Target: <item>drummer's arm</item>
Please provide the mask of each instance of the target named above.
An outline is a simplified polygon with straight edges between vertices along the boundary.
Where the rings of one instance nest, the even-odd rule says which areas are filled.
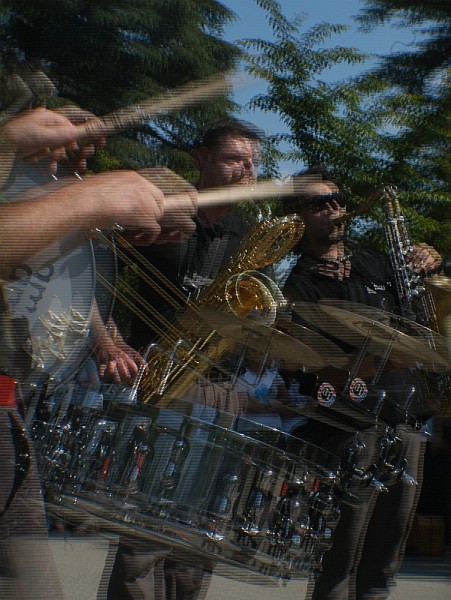
[[[42,155],[47,160],[57,160],[59,155],[52,155],[53,151],[61,153],[68,149],[75,149],[79,129],[65,117],[43,109],[30,110],[10,119],[0,129],[0,187],[3,188],[11,167],[15,160],[20,160],[30,157],[37,158]],[[47,231],[50,235],[50,224],[54,223],[52,241],[63,234],[65,230],[64,215],[57,205],[44,206],[44,200],[31,206],[22,206],[18,203],[5,204],[0,193],[0,279],[8,279],[9,271],[48,244]],[[60,212],[60,219],[56,218]]]
[[[31,257],[65,235],[73,226],[68,218],[67,204],[70,202],[77,203],[77,195],[69,192],[62,194],[62,189],[50,194],[45,194],[36,200],[10,203],[0,202],[0,276],[7,280],[10,276],[10,272],[16,267],[24,263]]]
[[[130,171],[115,172],[91,176],[81,181],[73,177],[40,188],[39,198],[34,194],[26,203],[27,195],[20,190],[19,201],[4,202],[0,196],[0,278],[7,280],[13,269],[72,230],[78,228],[111,230],[119,223],[131,237],[130,242],[137,245],[147,245],[157,240],[163,229],[172,238],[180,236],[180,231],[192,233],[194,226],[191,217],[196,211],[196,198],[192,191],[169,197],[165,207],[161,190],[149,181]],[[74,125],[71,120],[79,120],[80,111],[73,107],[67,116],[43,109],[36,109],[13,118],[0,128],[0,185],[4,186],[10,160],[37,159],[44,163],[44,169],[52,170],[58,161],[70,158],[75,171],[84,167],[86,158],[92,150],[92,139],[87,139],[85,125]],[[96,142],[103,141],[101,128],[94,137]]]
[[[77,197],[70,193],[66,197],[61,193],[48,195],[58,187],[51,179],[50,175],[56,173],[57,163],[70,161],[70,170],[80,173],[86,170],[86,158],[94,153],[95,145],[104,144],[103,131],[99,128],[97,132],[88,139],[86,129],[86,120],[92,121],[94,116],[74,106],[66,106],[54,112],[43,108],[27,110],[13,116],[0,127],[0,187],[4,188],[10,169],[15,161],[38,161],[40,170],[47,171],[52,189],[40,188],[40,200],[22,206],[20,201],[27,199],[27,193],[22,189],[18,190],[20,195],[12,204],[5,203],[0,194],[0,277],[8,278],[9,271],[66,233],[72,228],[70,204],[77,205]],[[63,188],[62,182],[58,181],[58,186]]]
[[[138,352],[126,344],[113,319],[110,316],[105,323],[100,314],[96,301],[93,306],[91,321],[91,332],[94,348],[94,354],[99,374],[100,379],[117,384],[124,383],[128,383],[137,375],[139,368],[145,361]]]
[[[132,171],[116,171],[111,173],[94,175],[78,181],[71,177],[69,185],[59,182],[51,190],[47,188],[40,198],[16,202],[0,203],[0,275],[7,276],[10,270],[73,230],[82,229],[99,229],[112,230],[118,224],[134,232],[137,237],[136,243],[142,245],[149,244],[156,240],[161,231],[160,222],[164,212],[164,194],[157,188]]]
[[[0,276],[7,278],[10,271],[41,250],[73,230],[84,229],[114,230],[119,224],[128,234],[127,240],[134,245],[148,245],[159,240],[161,234],[169,231],[172,236],[178,232],[192,233],[194,223],[191,218],[195,210],[195,200],[191,193],[172,195],[165,204],[163,191],[134,171],[115,171],[90,176],[80,181],[71,178],[71,183],[62,187],[57,186],[51,193],[46,190],[44,196],[24,202],[0,203]]]

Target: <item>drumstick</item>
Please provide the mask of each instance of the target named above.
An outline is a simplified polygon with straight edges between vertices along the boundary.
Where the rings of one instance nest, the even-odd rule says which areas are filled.
[[[264,200],[277,197],[279,198],[284,197],[295,196],[302,193],[313,179],[308,180],[304,177],[300,178],[292,178],[285,182],[275,180],[265,181],[253,184],[241,185],[235,185],[198,191],[198,206],[202,208],[233,204],[246,201]],[[316,180],[321,181],[315,174]]]
[[[271,180],[250,184],[239,184],[198,191],[198,207],[203,208],[234,204],[246,201],[264,200],[269,198],[295,196],[302,193],[311,183],[321,181],[321,175],[311,174],[300,177],[293,177],[286,181],[278,180]],[[140,170],[139,174],[150,181],[166,194],[181,193],[191,191],[194,187],[177,174],[165,167],[156,167]]]
[[[100,134],[104,135],[113,134],[125,129],[139,125],[146,121],[159,116],[169,114],[178,110],[185,109],[231,90],[232,81],[223,75],[208,78],[198,81],[189,83],[163,93],[157,96],[118,110],[88,122],[83,125],[88,136]]]

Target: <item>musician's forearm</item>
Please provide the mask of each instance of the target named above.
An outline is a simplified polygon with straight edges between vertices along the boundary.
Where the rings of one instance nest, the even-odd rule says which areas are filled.
[[[73,189],[65,188],[31,201],[0,204],[0,274],[1,278],[7,278],[10,271],[54,242],[61,238],[73,228],[87,226],[95,220],[92,209],[88,209],[89,203],[80,201],[74,186]]]
[[[137,235],[134,242],[142,245],[154,242],[162,230],[159,223],[165,218],[164,224],[191,233],[193,228],[191,217],[195,210],[195,200],[188,194],[179,194],[168,201],[168,215],[164,215],[165,205],[163,192],[154,185],[133,171],[117,171],[112,173],[95,175],[67,184],[63,181],[55,189],[46,188],[43,195],[36,199],[0,205],[0,223],[2,227],[0,234],[0,273],[3,273],[65,235],[71,230],[76,228],[112,230],[117,224]]]
[[[108,318],[106,322],[105,322],[100,313],[97,302],[94,300],[91,312],[91,334],[95,346],[102,345],[106,340],[115,342],[116,327],[112,319]]]

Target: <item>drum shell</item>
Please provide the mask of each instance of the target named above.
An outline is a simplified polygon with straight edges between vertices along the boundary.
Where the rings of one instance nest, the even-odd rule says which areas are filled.
[[[145,410],[129,409],[119,417],[116,410],[105,411],[103,415],[92,410],[90,419],[83,408],[84,430],[90,442],[70,441],[68,454],[79,456],[77,466],[70,475],[54,478],[51,469],[46,468],[47,486],[60,505],[72,510],[85,505],[90,513],[103,520],[103,526],[107,531],[114,524],[113,530],[155,540],[163,529],[165,543],[175,547],[187,544],[195,552],[222,562],[276,576],[289,571],[304,576],[319,560],[330,541],[332,528],[337,518],[335,491],[338,462],[334,456],[327,468],[313,462],[321,451],[297,440],[295,452],[287,451],[287,436],[279,431],[247,422],[205,407],[192,407],[189,413],[145,406]],[[233,429],[217,425],[218,421],[233,422]],[[47,445],[59,451],[58,443]],[[73,423],[69,431],[78,431]],[[246,434],[238,431],[245,426]]]

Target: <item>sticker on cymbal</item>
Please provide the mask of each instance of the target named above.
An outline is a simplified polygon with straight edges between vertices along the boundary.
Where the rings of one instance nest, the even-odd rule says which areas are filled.
[[[320,405],[326,407],[331,406],[335,402],[336,398],[336,391],[334,387],[330,383],[324,382],[319,387],[317,393],[317,400]]]
[[[367,385],[363,379],[356,378],[352,380],[349,391],[349,395],[352,400],[356,402],[362,402],[366,398],[368,393],[368,389]]]

